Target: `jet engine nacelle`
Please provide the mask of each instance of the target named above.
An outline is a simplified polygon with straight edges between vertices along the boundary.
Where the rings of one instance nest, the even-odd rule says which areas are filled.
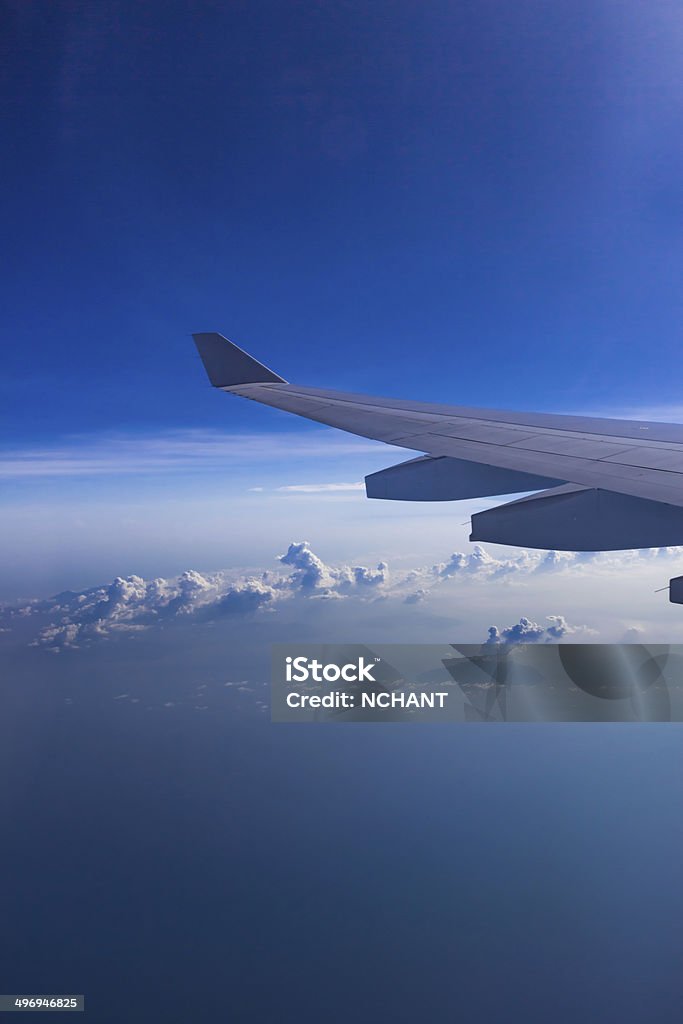
[[[449,457],[422,456],[365,476],[366,491],[368,498],[414,501],[446,501],[539,490],[554,486],[562,481],[532,474],[490,466],[480,463]]]
[[[584,488],[569,484],[536,495],[532,495],[473,515],[470,539],[524,547],[576,551],[597,551],[676,546],[683,544],[683,508],[596,488]]]

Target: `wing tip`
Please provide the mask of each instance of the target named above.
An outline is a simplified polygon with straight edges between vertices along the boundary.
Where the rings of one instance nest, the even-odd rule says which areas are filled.
[[[229,340],[217,332],[197,332],[192,336],[211,383],[214,387],[223,388],[252,383],[287,383],[284,379]]]

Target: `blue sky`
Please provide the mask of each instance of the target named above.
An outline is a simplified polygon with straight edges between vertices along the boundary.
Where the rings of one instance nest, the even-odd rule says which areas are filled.
[[[681,415],[679,349],[683,257],[681,233],[681,17],[666,3],[539,3],[254,3],[144,5],[11,3],[4,12],[10,45],[2,85],[8,134],[0,197],[9,255],[3,270],[0,487],[0,600],[92,586],[118,574],[159,575],[258,564],[265,568],[291,541],[305,539],[330,562],[414,559],[415,566],[437,562],[467,547],[468,506],[419,507],[366,501],[359,486],[364,474],[401,460],[403,454],[211,390],[190,338],[190,331],[220,329],[292,381],[453,403],[674,417]]]
[[[254,0],[230,5],[167,3],[161,18],[155,5],[14,3],[5,14],[13,40],[2,83],[10,145],[3,162],[2,215],[9,252],[3,275],[3,378],[1,413],[5,439],[23,441],[104,430],[140,431],[203,426],[260,431],[298,428],[280,414],[236,403],[229,408],[208,387],[188,336],[192,330],[218,329],[257,353],[291,380],[431,399],[519,407],[605,409],[678,403],[681,298],[681,16],[669,3],[541,2],[284,4]]]

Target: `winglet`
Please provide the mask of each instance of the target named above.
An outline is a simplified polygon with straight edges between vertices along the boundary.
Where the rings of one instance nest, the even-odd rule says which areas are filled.
[[[276,374],[233,343],[216,332],[192,334],[194,340],[212,385],[219,388],[251,383],[286,383],[283,378]]]

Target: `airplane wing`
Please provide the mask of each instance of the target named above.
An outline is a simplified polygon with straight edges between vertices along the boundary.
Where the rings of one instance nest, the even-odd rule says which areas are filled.
[[[366,477],[368,497],[402,500],[452,500],[535,491],[539,492],[473,515],[471,539],[529,547],[584,551],[683,545],[683,425],[554,414],[511,412],[415,402],[299,386],[289,383],[216,332],[193,335],[212,384],[219,389],[352,433],[424,454]]]

